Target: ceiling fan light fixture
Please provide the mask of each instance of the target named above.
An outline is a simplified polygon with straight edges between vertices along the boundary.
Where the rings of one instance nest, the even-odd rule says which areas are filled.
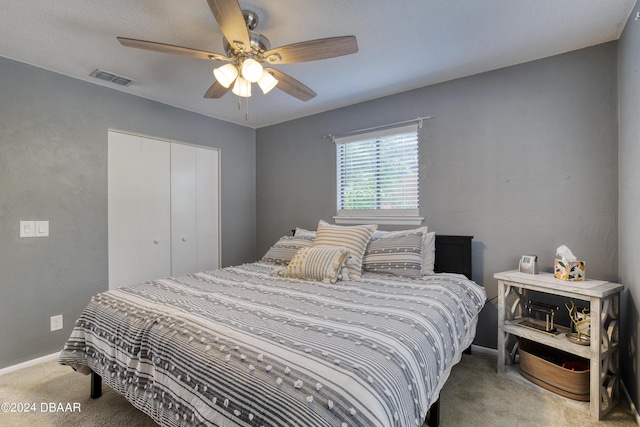
[[[257,82],[264,94],[268,93],[270,91],[278,84],[278,80],[273,77],[270,73],[265,70],[264,69],[262,75]]]
[[[241,73],[243,78],[250,82],[255,83],[260,79],[263,74],[263,68],[261,64],[257,61],[251,58],[246,58],[242,64],[241,69]]]
[[[229,88],[230,86],[238,76],[238,70],[234,64],[230,64],[230,63],[213,70],[213,73],[216,79],[220,84],[226,88]]]
[[[251,96],[251,82],[250,82],[241,76],[239,76],[235,81],[232,91],[236,96],[247,98]]]

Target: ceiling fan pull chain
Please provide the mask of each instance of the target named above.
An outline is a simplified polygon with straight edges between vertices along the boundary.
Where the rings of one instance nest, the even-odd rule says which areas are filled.
[[[248,121],[249,115],[249,98],[247,98],[245,102],[245,120]]]

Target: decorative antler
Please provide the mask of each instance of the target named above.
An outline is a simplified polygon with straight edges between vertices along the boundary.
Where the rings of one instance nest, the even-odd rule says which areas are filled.
[[[565,306],[568,310],[571,321],[575,327],[576,332],[578,340],[581,340],[580,326],[591,321],[589,317],[590,315],[587,308],[583,308],[581,312],[583,316],[579,319],[578,314],[579,314],[573,301],[570,301],[571,305],[570,308],[565,302]]]

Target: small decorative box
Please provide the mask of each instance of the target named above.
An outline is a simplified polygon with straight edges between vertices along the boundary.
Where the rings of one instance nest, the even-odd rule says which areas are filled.
[[[554,274],[555,278],[563,280],[572,281],[585,281],[585,262],[578,260],[572,262],[566,261],[559,259],[555,259],[554,268]]]

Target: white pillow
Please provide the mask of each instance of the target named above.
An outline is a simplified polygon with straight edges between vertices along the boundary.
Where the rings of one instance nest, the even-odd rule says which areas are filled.
[[[302,228],[296,227],[294,235],[296,237],[308,237],[314,239],[315,239],[316,235],[316,231],[312,231]]]
[[[367,246],[373,234],[377,228],[377,224],[350,226],[344,226],[332,225],[321,220],[318,225],[315,241],[311,247],[345,247],[349,254],[346,265],[349,274],[350,280],[360,280],[362,271],[362,260]]]
[[[436,232],[430,232],[426,234],[424,241],[422,253],[423,258],[423,262],[421,271],[421,275],[425,275],[434,274],[435,256],[436,258],[435,249],[435,242]]]

